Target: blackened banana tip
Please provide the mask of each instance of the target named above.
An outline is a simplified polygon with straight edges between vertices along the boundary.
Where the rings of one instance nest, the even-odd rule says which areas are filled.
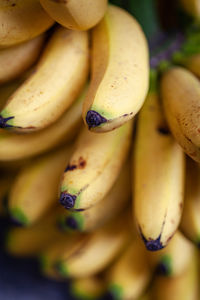
[[[152,251],[157,251],[163,248],[164,248],[164,247],[160,241],[160,237],[162,236],[160,236],[155,240],[148,240],[142,235],[143,240],[147,249],[147,250]]]
[[[70,209],[74,207],[75,203],[76,197],[75,195],[67,194],[69,193],[62,192],[60,196],[60,201],[59,199],[60,204],[64,206],[66,209]]]
[[[102,298],[99,299],[101,300],[115,300],[115,299],[114,295],[110,292],[108,292],[110,291],[106,292],[106,294],[104,294]]]
[[[8,120],[9,121],[11,119],[15,118],[13,117],[3,118],[0,114],[0,128],[4,128],[12,127],[14,126],[6,124]]]
[[[107,122],[107,119],[103,117],[98,113],[96,111],[90,110],[87,113],[86,117],[86,121],[90,129],[91,128],[96,127],[102,124],[103,123]]]
[[[161,275],[168,276],[170,273],[169,267],[164,263],[159,263],[158,266],[157,265],[155,272],[156,270],[156,274]]]
[[[77,221],[76,220],[73,216],[70,216],[66,218],[65,223],[67,227],[73,230],[77,230],[79,226],[78,225]]]

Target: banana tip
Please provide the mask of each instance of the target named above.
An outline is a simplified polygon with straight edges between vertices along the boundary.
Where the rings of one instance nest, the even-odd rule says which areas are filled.
[[[73,216],[70,216],[66,218],[65,222],[66,226],[72,230],[76,230],[80,228],[79,227],[78,224],[76,220]]]
[[[171,272],[170,271],[169,267],[164,263],[160,263],[156,268],[156,274],[160,275],[169,276]]]
[[[89,128],[97,127],[98,126],[102,124],[103,123],[107,122],[107,119],[101,116],[100,114],[93,110],[89,110],[87,113],[86,118],[86,123],[88,124]]]
[[[160,240],[161,236],[160,235],[157,239],[153,240],[147,240],[142,234],[142,238],[144,242],[147,249],[147,250],[152,251],[157,251],[163,248],[164,248],[164,247],[161,242]]]
[[[106,294],[104,294],[102,298],[99,299],[101,300],[115,300],[116,299],[114,295],[110,292],[108,292],[110,291],[106,292]]]
[[[13,127],[12,125],[7,124],[8,121],[14,118],[12,115],[12,117],[4,118],[0,115],[0,128],[4,128]]]
[[[74,207],[75,203],[76,197],[75,195],[67,194],[69,193],[62,192],[60,196],[60,201],[59,199],[60,204],[64,206],[66,209],[70,209]]]

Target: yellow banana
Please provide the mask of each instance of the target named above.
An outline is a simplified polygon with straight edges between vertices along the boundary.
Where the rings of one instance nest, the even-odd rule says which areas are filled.
[[[90,277],[85,277],[77,279],[72,280],[71,284],[70,285],[70,292],[72,296],[76,299],[89,300],[95,300],[100,298],[104,292],[105,288],[105,283],[103,279],[96,276],[97,277],[93,276]]]
[[[5,245],[6,251],[13,255],[18,256],[33,256],[38,255],[43,249],[56,240],[63,238],[67,239],[67,235],[63,233],[58,229],[56,225],[57,219],[56,220],[57,215],[54,210],[53,212],[46,216],[39,222],[28,228],[23,228],[18,227],[10,229],[8,233],[6,238]]]
[[[199,19],[200,17],[200,1],[198,0],[179,0],[182,7],[185,11],[186,12],[190,15],[194,17]]]
[[[88,32],[71,31],[65,28],[59,27],[55,31],[45,49],[35,71],[8,100],[7,104],[1,112],[0,117],[0,127],[10,127],[17,131],[33,131],[44,128],[54,122],[61,116],[77,97],[87,78],[88,72],[88,57],[89,53],[88,44]]]
[[[165,116],[166,116],[168,124],[172,133],[185,152],[193,159],[198,162],[200,162],[200,129],[199,124],[200,116],[199,112],[200,100],[200,84],[198,79],[189,71],[183,68],[179,67],[174,67],[165,72],[162,77],[161,82],[161,95],[164,107]]]
[[[72,247],[67,247],[69,248],[66,252],[64,244],[61,248],[59,252],[54,257],[52,264],[56,269],[60,275],[64,277],[79,278],[91,276],[103,270],[122,250],[131,238],[130,222],[127,214],[125,215],[121,215],[116,222],[116,219],[107,225],[96,231],[92,233],[85,235],[81,241],[79,240],[79,244],[77,245],[74,243]],[[47,258],[48,256],[48,251],[53,252],[51,246],[47,251]],[[54,248],[58,247],[58,245],[55,245]]]
[[[61,149],[47,155],[34,159],[23,168],[22,169],[17,176],[12,186],[9,197],[9,202],[8,206],[9,212],[12,218],[16,220],[20,224],[25,226],[30,225],[37,221],[50,209],[57,204],[57,198],[59,187],[60,180],[66,165],[68,163],[72,150],[69,146],[66,146]]]
[[[16,78],[20,75],[32,65],[37,59],[41,51],[44,41],[45,36],[44,35],[40,35],[40,36],[28,41],[21,44],[4,49],[0,49],[0,84],[7,82]]]
[[[39,0],[11,0],[9,1],[5,0],[1,0],[0,5],[0,18],[1,22],[0,41],[0,48],[4,47],[8,47],[31,39],[39,35],[48,29],[54,22],[46,12],[45,12],[40,4]]]
[[[191,258],[194,254],[194,247],[191,242],[187,239],[178,231],[177,231],[170,242],[169,243],[165,248],[159,251],[155,252],[150,252],[148,253],[150,260],[151,265],[155,268],[157,273],[162,275],[171,276],[175,276],[179,275],[184,272]]]
[[[138,299],[140,295],[144,292],[147,286],[150,281],[151,275],[151,271],[149,267],[147,258],[146,251],[142,243],[139,239],[134,240],[114,263],[111,267],[109,271],[107,280],[108,282],[108,293],[111,297],[108,299],[119,300],[127,300]]]
[[[89,129],[98,132],[102,132],[109,131],[118,127],[134,117],[141,107],[144,101],[148,88],[148,77],[149,73],[148,58],[148,48],[146,40],[141,28],[135,19],[125,11],[118,7],[110,5],[104,19],[92,30],[92,69],[91,82],[83,107],[83,118]]]
[[[106,11],[107,5],[107,0],[77,0],[66,1],[64,0],[59,1],[55,0],[40,0],[41,4],[46,11],[55,21],[59,23],[63,26],[75,30],[86,30],[96,25],[103,17]]]
[[[154,283],[152,295],[154,297],[151,299],[160,300],[198,300],[200,296],[199,293],[199,283],[198,268],[198,264],[197,255],[194,255],[190,260],[186,269],[183,273],[178,276],[174,277],[158,277]],[[184,249],[181,250],[184,251]]]
[[[85,87],[81,94],[75,102],[56,122],[44,129],[36,132],[32,132],[28,134],[19,134],[10,132],[0,129],[0,161],[5,161],[8,165],[8,161],[17,160],[26,158],[40,154],[57,146],[72,140],[78,132],[82,123],[81,113],[83,100],[87,87]],[[6,89],[3,85],[0,89],[0,94],[3,87],[5,91]],[[9,87],[8,92],[11,91]],[[11,85],[9,82],[9,86]]]
[[[188,238],[199,246],[200,246],[200,220],[199,216],[200,206],[200,165],[189,158],[187,158],[186,169],[186,178],[185,193],[184,206],[183,213],[181,221],[181,229],[183,232]]]
[[[130,162],[129,159],[123,168],[118,178],[111,189],[106,195],[103,200],[100,201],[96,204],[90,208],[83,211],[77,212],[69,212],[64,214],[60,216],[60,222],[62,228],[68,230],[68,229],[82,231],[93,231],[100,227],[112,218],[116,217],[123,209],[127,204],[131,197],[130,166]]]
[[[133,200],[134,212],[139,230],[147,249],[151,251],[155,251],[165,247],[175,232],[179,224],[181,216],[183,203],[184,175],[184,155],[182,150],[173,138],[169,132],[164,119],[156,90],[151,90],[139,115],[138,120],[136,136],[136,143],[134,148],[133,161]]]
[[[103,198],[112,186],[117,177],[124,162],[128,154],[131,142],[132,122],[130,121],[123,126],[113,131],[101,135],[91,132],[84,128],[80,134],[74,152],[71,157],[69,164],[66,169],[61,184],[61,189],[60,202],[66,209],[81,210],[88,209]]]

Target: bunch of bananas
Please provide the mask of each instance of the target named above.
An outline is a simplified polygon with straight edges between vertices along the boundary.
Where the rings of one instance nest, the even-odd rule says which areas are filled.
[[[144,33],[135,18],[125,10],[104,0],[17,0],[0,0],[0,167],[1,171],[0,184],[0,215],[8,214],[14,223],[7,234],[4,247],[11,255],[38,257],[42,272],[45,276],[57,280],[70,279],[70,289],[76,299],[157,300],[198,300],[200,296],[198,288],[199,278],[199,255],[196,246],[200,245],[200,128],[200,49],[199,28],[196,24],[195,30],[172,57],[171,62],[150,71],[148,46]],[[196,18],[200,18],[200,0],[183,1],[179,1],[187,12]],[[2,202],[7,195],[6,209]]]

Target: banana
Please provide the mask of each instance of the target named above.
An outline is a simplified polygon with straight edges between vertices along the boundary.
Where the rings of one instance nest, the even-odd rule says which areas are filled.
[[[79,244],[74,243],[68,250],[65,250],[65,245],[60,245],[60,253],[57,252],[52,261],[52,266],[54,266],[60,275],[67,278],[79,278],[91,276],[101,271],[110,263],[111,263],[120,252],[123,249],[130,239],[132,234],[129,220],[129,216],[126,214],[122,214],[118,219],[120,220],[115,220],[98,230],[92,233],[85,235],[81,241],[79,237]],[[50,247],[46,251],[46,255],[48,258],[48,250],[51,253],[56,253]],[[58,244],[53,246],[58,249],[59,245]]]
[[[63,238],[67,239],[67,235],[58,230],[56,225],[57,219],[56,220],[57,215],[54,210],[53,212],[46,216],[39,222],[28,228],[16,227],[9,230],[6,237],[5,244],[5,248],[7,252],[15,256],[32,256],[39,255],[40,252],[50,244],[56,240]]]
[[[55,0],[40,0],[41,4],[46,11],[55,21],[59,23],[63,26],[75,30],[87,30],[95,26],[103,17],[106,11],[107,7],[107,0],[78,0],[80,1],[74,0],[69,1],[63,0],[59,1]]]
[[[88,277],[76,279],[72,280],[71,284],[70,285],[70,293],[75,299],[90,300],[95,300],[100,298],[104,292],[105,288],[105,283],[103,279],[96,276],[90,276],[92,277]]]
[[[34,159],[27,164],[20,171],[15,180],[12,186],[9,197],[8,208],[10,216],[15,220],[22,225],[27,226],[32,224],[37,221],[48,211],[57,204],[57,197],[59,188],[59,184],[66,164],[68,163],[72,150],[69,146],[66,146],[61,149],[47,155]]]
[[[135,19],[129,14],[121,8],[110,5],[104,18],[92,31],[92,58],[91,83],[83,105],[83,119],[90,130],[97,132],[102,132],[109,131],[118,127],[134,117],[141,107],[144,101],[148,88],[149,65],[148,64],[148,48],[146,40],[141,28]]]
[[[181,216],[183,204],[184,176],[184,155],[182,150],[173,138],[169,132],[164,119],[156,90],[150,90],[144,105],[139,115],[138,120],[136,136],[136,141],[133,153],[133,199],[134,213],[139,231],[145,244],[147,249],[151,251],[155,251],[165,247],[175,232],[179,224]]]
[[[96,204],[90,208],[83,211],[77,212],[69,212],[64,214],[60,216],[60,223],[62,228],[66,230],[76,230],[86,232],[95,230],[103,225],[108,221],[117,216],[123,209],[127,204],[131,197],[130,166],[130,162],[129,159],[124,166],[119,176],[114,185],[111,189],[106,195],[103,200],[100,201]]]
[[[80,92],[87,78],[88,72],[89,55],[88,42],[88,32],[71,31],[62,27],[58,27],[55,31],[46,47],[34,73],[20,87],[8,100],[7,104],[1,112],[0,117],[0,128],[10,127],[14,130],[27,132],[39,130],[49,125],[58,119],[74,101]]]
[[[0,84],[7,82],[16,78],[22,74],[25,71],[32,65],[35,63],[38,58],[42,48],[44,41],[45,36],[44,35],[40,35],[40,36],[28,41],[21,44],[4,49],[0,49]]]
[[[187,158],[186,169],[186,177],[185,194],[183,214],[182,216],[181,223],[180,227],[184,234],[192,241],[199,246],[200,246],[200,220],[199,216],[200,206],[200,188],[199,184],[200,180],[200,165],[189,158]]]
[[[75,147],[75,150],[70,159],[69,164],[66,169],[61,184],[61,189],[60,202],[66,209],[79,210],[88,209],[103,198],[112,186],[117,177],[129,151],[131,141],[132,121],[130,121],[123,126],[111,132],[100,135],[89,131],[85,128],[81,131]]]
[[[198,19],[200,18],[200,1],[198,0],[179,0],[181,5],[185,12],[186,12],[190,15]]]
[[[194,247],[191,242],[187,239],[178,231],[177,231],[170,242],[169,243],[166,248],[156,252],[149,252],[148,255],[150,259],[150,262],[152,266],[156,271],[159,274],[167,276],[177,276],[184,272],[191,258],[194,254]]]
[[[141,241],[138,238],[134,240],[114,263],[110,268],[108,275],[107,274],[108,290],[107,294],[111,297],[107,299],[120,300],[127,300],[138,299],[140,295],[144,292],[147,286],[150,281],[151,275],[151,271],[149,267],[146,252],[144,247]]]
[[[44,10],[40,4],[39,0],[9,0],[11,1],[4,0],[0,0],[0,18],[1,22],[0,41],[0,48],[7,47],[32,39],[45,31],[53,25],[54,21],[48,15]]]
[[[18,160],[28,158],[40,154],[57,146],[64,143],[71,141],[75,137],[79,130],[81,126],[82,120],[81,116],[82,106],[83,100],[87,89],[86,85],[77,99],[61,117],[56,122],[44,129],[36,132],[32,132],[28,134],[19,134],[0,129],[0,161],[5,161],[7,165],[9,161]],[[0,100],[2,95],[1,93],[3,87],[6,93],[6,89],[3,85],[0,89]],[[10,88],[8,88],[8,92],[10,92]],[[9,86],[11,85],[9,82]]]
[[[161,82],[161,95],[164,108],[165,115],[169,126],[172,133],[185,152],[193,159],[198,162],[200,162],[200,129],[199,124],[200,116],[199,112],[200,98],[200,87],[199,80],[189,71],[183,68],[179,67],[174,67],[165,72],[162,77]]]
[[[198,300],[200,296],[199,293],[199,283],[198,268],[198,264],[197,255],[194,255],[190,260],[186,269],[183,273],[178,276],[174,277],[158,277],[154,283],[153,287],[152,298],[152,299],[159,300]],[[184,249],[181,250],[184,251]]]

